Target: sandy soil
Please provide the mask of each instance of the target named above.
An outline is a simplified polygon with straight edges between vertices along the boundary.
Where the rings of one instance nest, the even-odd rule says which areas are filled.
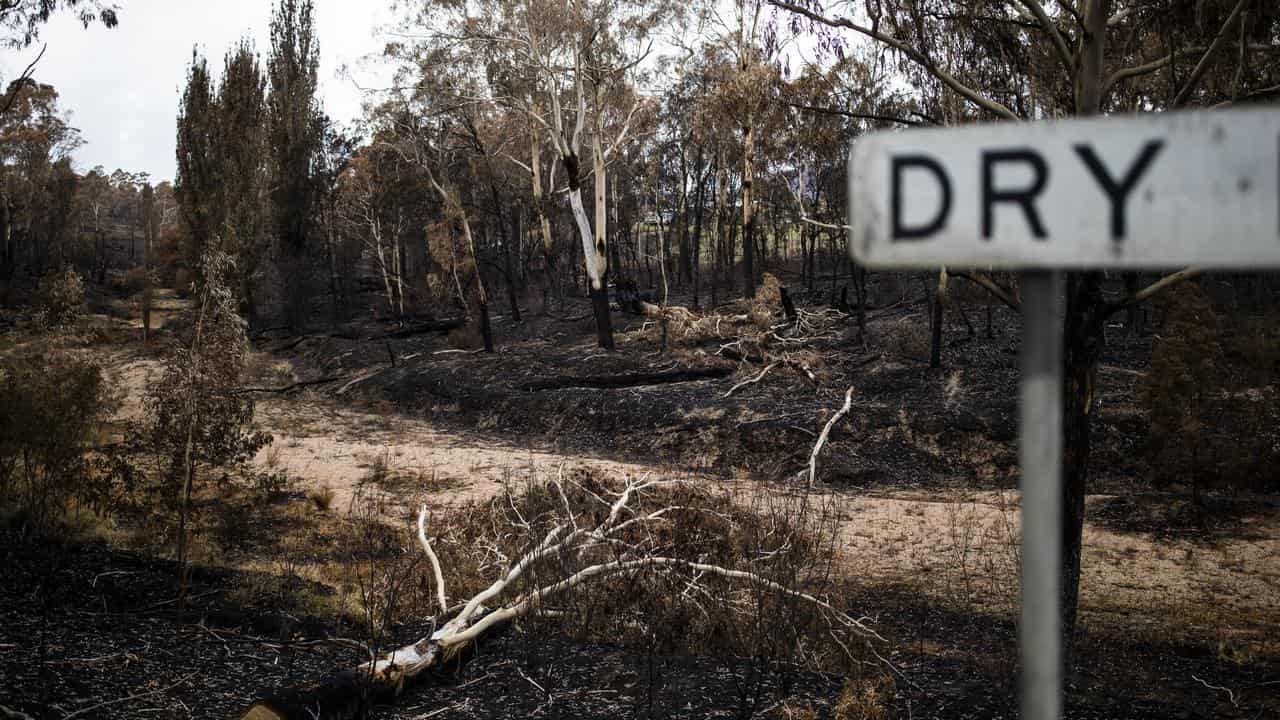
[[[446,507],[499,494],[503,487],[574,469],[589,469],[628,477],[664,470],[647,465],[558,453],[543,446],[519,445],[481,434],[452,431],[428,420],[404,416],[391,409],[373,409],[305,393],[262,396],[256,404],[255,420],[275,439],[252,460],[256,470],[285,473],[300,483],[303,489],[328,488],[334,492],[333,507],[348,510],[361,494],[379,493],[395,507],[394,488],[404,489],[406,502],[420,489],[447,489],[431,496]],[[161,364],[152,358],[123,353],[109,366],[124,395],[118,415],[123,421],[142,418],[144,390],[149,378],[161,372]],[[274,365],[266,374],[288,371]],[[606,452],[616,452],[616,448],[601,448]]]
[[[258,470],[287,473],[305,489],[328,488],[334,492],[333,507],[346,511],[372,493],[397,514],[428,491],[432,502],[446,507],[494,495],[505,487],[580,468],[623,476],[647,474],[694,476],[659,465],[608,459],[608,454],[628,455],[624,448],[602,448],[602,458],[563,454],[542,444],[506,442],[495,432],[469,431],[447,417],[409,417],[388,404],[361,404],[305,392],[260,397],[256,419],[276,439],[253,460]],[[1091,495],[1083,561],[1082,612],[1092,622],[1158,631],[1173,615],[1181,618],[1227,653],[1280,652],[1268,621],[1280,615],[1280,508],[1247,497],[1236,501],[1244,510],[1219,532],[1180,532],[1177,519],[1158,515],[1181,502],[1177,496],[1152,495],[1136,497]],[[854,576],[874,579],[875,583],[915,587],[942,603],[1001,614],[1012,612],[1018,600],[1019,495],[1016,491],[905,489],[873,492],[829,490],[839,516],[846,564]],[[146,379],[160,364],[146,357],[128,356],[111,365],[128,392],[120,414],[138,418]],[[259,374],[286,374],[289,367],[259,356]]]
[[[447,430],[427,420],[385,415],[323,399],[266,399],[257,405],[257,420],[276,437],[273,444],[259,452],[254,462],[260,469],[285,471],[310,486],[327,487],[335,492],[335,507],[348,508],[360,493],[378,489],[369,485],[393,486],[417,483],[429,488],[443,486],[449,488],[432,496],[444,505],[454,505],[495,495],[504,487],[579,468],[601,471],[620,476],[635,476],[656,471],[651,467],[639,464],[558,454],[552,450],[504,443],[498,439]],[[384,482],[370,483],[371,476],[383,476]]]

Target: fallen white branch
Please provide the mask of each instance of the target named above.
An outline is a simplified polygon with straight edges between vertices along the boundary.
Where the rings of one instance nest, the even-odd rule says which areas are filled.
[[[759,382],[780,363],[775,361],[767,366],[756,375],[749,379],[738,383],[733,386],[722,397],[727,398],[731,396],[739,390],[745,387]]]
[[[809,486],[812,487],[816,481],[817,457],[826,443],[833,427],[840,419],[850,411],[852,398],[853,386],[850,386],[846,392],[843,405],[827,422],[812,450],[809,460]]]
[[[1234,707],[1238,707],[1238,703],[1235,694],[1231,689],[1221,686],[1213,685],[1194,675],[1191,675],[1192,679],[1198,682],[1207,688],[1213,690],[1227,693],[1229,700]]]
[[[425,532],[425,518],[427,510],[426,505],[422,505],[418,517],[418,537],[421,545],[432,567],[437,593],[438,604],[442,613],[447,612],[448,607],[442,570],[437,556],[433,550]]]
[[[858,637],[889,669],[895,669],[870,643],[885,640],[867,625],[814,594],[781,584],[759,573],[666,555],[651,529],[674,521],[678,513],[707,513],[724,518],[716,509],[672,504],[640,509],[631,504],[646,489],[678,483],[641,478],[631,479],[617,491],[594,489],[568,479],[589,503],[598,502],[608,513],[574,508],[562,485],[564,478],[552,483],[565,510],[555,512],[555,523],[491,585],[455,608],[446,608],[443,572],[426,533],[426,507],[419,509],[417,538],[431,563],[441,611],[436,620],[449,620],[425,638],[318,682],[283,691],[255,703],[241,716],[242,720],[279,720],[296,717],[352,718],[366,700],[393,697],[417,677],[459,654],[489,631],[537,611],[548,612],[548,606],[584,584],[648,570],[689,572],[688,586],[680,596],[706,614],[691,589],[708,598],[713,596],[703,584],[705,579],[716,577],[799,600],[813,607],[834,640],[850,658],[854,657],[841,638]],[[842,409],[826,426],[823,441],[838,418],[849,410],[852,387]],[[528,576],[535,580],[513,592],[517,582]],[[563,578],[544,574],[562,567]],[[521,518],[526,535],[532,528]]]

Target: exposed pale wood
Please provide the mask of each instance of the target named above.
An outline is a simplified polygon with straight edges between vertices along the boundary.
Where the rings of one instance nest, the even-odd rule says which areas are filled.
[[[1196,278],[1203,274],[1203,269],[1196,267],[1190,267],[1165,276],[1137,292],[1106,305],[1103,311],[1105,317],[1129,306],[1149,300],[1170,287]]]
[[[828,439],[830,433],[835,424],[850,411],[853,389],[851,385],[846,392],[843,405],[828,421],[825,425],[811,452],[809,460],[809,484],[811,488],[816,481],[817,458]]]
[[[459,615],[431,635],[355,667],[340,671],[313,683],[284,689],[251,705],[241,716],[241,720],[347,720],[358,716],[370,702],[394,697],[425,672],[438,666],[446,660],[455,656],[460,648],[450,649],[442,644],[443,639],[464,631],[473,624],[467,616]],[[484,610],[479,608],[473,618],[483,617]]]
[[[509,570],[485,589],[471,597],[452,618],[432,634],[385,655],[304,686],[288,688],[254,703],[240,716],[242,720],[347,720],[361,714],[371,700],[392,698],[420,676],[472,647],[475,641],[489,631],[543,607],[546,603],[588,582],[647,569],[681,568],[691,573],[694,585],[707,576],[719,577],[792,597],[814,606],[825,617],[832,632],[847,632],[866,641],[884,639],[864,624],[820,597],[786,586],[756,573],[656,554],[656,548],[631,544],[623,540],[623,530],[671,521],[670,514],[693,507],[669,506],[638,514],[629,502],[646,488],[673,483],[646,479],[629,481],[612,502],[596,497],[609,511],[593,524],[579,524],[587,515],[575,514],[566,501],[563,520],[548,530],[542,540],[509,566]],[[582,557],[589,549],[602,545],[617,545],[627,550],[615,556],[608,555],[561,578],[521,590],[510,598],[512,588],[542,562],[565,556]],[[425,508],[419,514],[419,541],[437,566],[425,534]],[[871,652],[891,669],[896,669],[872,648]],[[484,606],[494,600],[499,607],[491,612]],[[439,617],[448,618],[452,608]]]
[[[755,376],[734,385],[725,393],[723,397],[727,398],[731,396],[739,390],[749,385],[754,384],[759,382],[780,363],[776,361],[768,365]]]

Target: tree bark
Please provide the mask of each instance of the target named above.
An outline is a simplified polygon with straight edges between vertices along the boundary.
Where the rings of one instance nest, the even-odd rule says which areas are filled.
[[[511,245],[509,238],[504,235],[502,239],[504,247],[504,260],[507,284],[507,290],[510,308],[513,322],[521,322],[522,320],[518,302],[517,281],[512,258]],[[513,217],[517,225],[513,229],[515,238],[520,237],[520,230],[518,220]]]
[[[1132,303],[1126,307],[1126,332],[1131,339],[1140,336],[1143,331],[1141,325],[1142,308],[1140,303]],[[1125,272],[1123,276],[1125,291],[1127,295],[1133,295],[1139,291],[1140,278],[1138,272]]]
[[[941,348],[943,329],[943,307],[946,299],[947,283],[947,272],[945,268],[939,272],[938,284],[935,291],[931,293],[932,297],[930,327],[931,331],[930,352],[930,368],[941,368]]]
[[[1092,400],[1098,360],[1103,345],[1101,275],[1096,272],[1067,273],[1066,282],[1066,315],[1064,321],[1063,413],[1064,450],[1062,473],[1063,489],[1062,510],[1061,626],[1064,667],[1069,672],[1072,666],[1073,645],[1078,609],[1085,499],[1091,449]],[[1110,0],[1091,0],[1084,6],[1082,39],[1078,72],[1075,81],[1077,115],[1089,117],[1101,111],[1103,64]]]
[[[315,683],[284,689],[251,705],[241,716],[241,720],[349,720],[360,716],[370,704],[396,696],[407,685],[428,671],[436,669],[464,648],[442,646],[441,640],[464,631],[486,616],[482,611],[461,622],[458,617],[447,623],[438,631],[413,643],[400,648],[380,658],[331,675]]]
[[[479,303],[480,327],[484,349],[486,353],[494,353],[494,346],[489,313],[487,301],[481,300]]]
[[[756,292],[755,255],[755,232],[757,220],[753,205],[755,146],[755,124],[753,114],[748,111],[744,131],[742,192],[743,218],[742,237],[743,241],[744,279],[744,293],[749,298],[754,297]]]
[[[699,307],[700,273],[699,269],[700,261],[704,206],[705,200],[705,180],[699,176],[695,205],[694,231],[692,241],[692,281],[693,287],[692,306],[695,310]],[[700,149],[698,158],[699,174],[701,171],[703,157]]]
[[[797,311],[788,290],[784,285],[779,288],[781,302],[785,315],[788,321],[794,323],[797,319]]]
[[[1083,526],[1085,515],[1085,498],[1091,449],[1092,411],[1098,361],[1103,347],[1103,319],[1097,312],[1102,303],[1100,273],[1071,273],[1067,277],[1067,299],[1064,327],[1064,356],[1063,429],[1064,435],[1062,525],[1062,543],[1063,553],[1061,575],[1063,648],[1070,668],[1071,641],[1074,636],[1078,608]]]
[[[602,282],[600,288],[592,284],[590,291],[598,343],[601,348],[610,351],[615,350],[608,292],[607,286]]]

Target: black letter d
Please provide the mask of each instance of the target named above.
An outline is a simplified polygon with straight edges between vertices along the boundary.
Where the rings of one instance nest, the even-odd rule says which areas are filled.
[[[950,181],[944,169],[938,162],[927,156],[921,155],[892,156],[891,163],[891,183],[892,241],[922,240],[940,230],[946,222],[951,207],[952,193]],[[926,170],[933,174],[940,188],[942,197],[939,209],[932,220],[924,224],[909,227],[904,224],[903,215],[903,169],[912,167]]]

